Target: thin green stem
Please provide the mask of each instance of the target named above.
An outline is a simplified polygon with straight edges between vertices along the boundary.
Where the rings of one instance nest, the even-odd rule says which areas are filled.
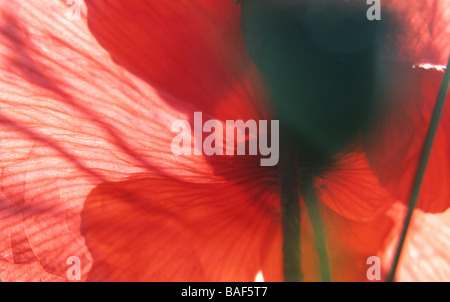
[[[301,192],[305,202],[307,210],[313,229],[315,239],[315,243],[320,263],[321,280],[324,282],[331,282],[331,273],[325,234],[321,217],[320,210],[318,204],[318,198],[313,184],[312,177],[302,178],[300,184]]]
[[[300,210],[298,184],[298,176],[296,154],[295,149],[290,143],[289,139],[285,137],[282,133],[280,138],[281,142],[280,163],[280,180],[282,223],[282,239],[283,267],[284,281],[289,282],[301,282],[303,277],[301,269],[300,244]]]
[[[421,186],[424,176],[434,140],[443,111],[449,87],[450,79],[450,58],[444,75],[433,113],[427,133],[421,155],[417,171],[414,180],[412,189],[409,200],[409,207],[405,219],[399,241],[396,251],[391,269],[387,279],[388,283],[394,281],[395,276],[398,265],[409,227],[412,217],[414,209],[416,206]]]

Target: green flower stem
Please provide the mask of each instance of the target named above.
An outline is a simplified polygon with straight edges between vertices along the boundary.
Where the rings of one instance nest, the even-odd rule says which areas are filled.
[[[288,138],[283,135],[284,131],[281,131],[280,136],[281,145],[279,166],[280,170],[281,213],[282,233],[282,237],[283,269],[284,281],[289,282],[301,282],[303,277],[301,269],[300,244],[300,211],[298,177],[296,154],[295,148],[293,147]]]
[[[395,276],[404,244],[415,206],[416,206],[421,186],[434,140],[443,111],[449,87],[450,77],[450,58],[444,75],[433,113],[427,133],[421,155],[409,200],[409,207],[403,226],[398,245],[396,251],[391,269],[387,279],[388,283],[394,281]]]
[[[301,178],[300,184],[301,192],[305,202],[307,210],[313,229],[315,240],[316,249],[319,257],[320,265],[321,278],[323,282],[331,282],[331,276],[329,260],[325,234],[324,231],[321,216],[318,202],[319,202],[311,177]]]

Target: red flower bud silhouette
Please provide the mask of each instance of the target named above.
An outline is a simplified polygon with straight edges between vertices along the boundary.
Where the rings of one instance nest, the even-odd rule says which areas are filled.
[[[260,167],[258,156],[174,156],[171,151],[171,125],[176,120],[191,120],[194,112],[202,112],[205,119],[230,120],[265,120],[286,118],[287,141],[311,143],[313,147],[295,157],[298,162],[314,168],[311,177],[303,178],[305,169],[299,168],[300,187],[306,178],[318,201],[332,281],[366,281],[367,257],[381,257],[383,279],[388,273],[428,127],[444,73],[444,67],[450,54],[450,3],[446,0],[407,1],[397,0],[382,4],[383,14],[389,22],[373,59],[383,68],[383,93],[375,95],[382,103],[363,130],[341,127],[353,133],[331,148],[319,165],[311,164],[309,155],[317,153],[328,130],[340,131],[337,126],[328,128],[320,138],[308,131],[307,114],[295,121],[296,111],[277,100],[286,100],[285,87],[292,87],[287,76],[271,73],[280,65],[264,60],[271,57],[253,44],[261,41],[246,31],[257,27],[251,0],[244,0],[238,5],[230,0],[161,1],[153,0],[86,0],[80,3],[80,20],[67,17],[68,6],[62,1],[13,1],[1,2],[0,59],[0,277],[3,281],[67,281],[68,257],[79,257],[82,281],[253,281],[260,270],[267,282],[284,280],[282,214],[280,181],[286,171],[279,167]],[[450,113],[448,102],[442,115],[398,271],[396,280],[450,280],[449,231]],[[305,281],[323,280],[316,224],[308,214],[306,193],[297,187],[300,211],[299,248],[300,269]],[[321,37],[321,30],[312,17],[306,28]],[[315,70],[311,64],[310,69],[296,70],[305,79],[312,79]],[[326,48],[330,40],[312,40]],[[300,12],[308,4],[299,0]],[[321,112],[329,112],[331,102]],[[358,119],[357,114],[345,118]]]

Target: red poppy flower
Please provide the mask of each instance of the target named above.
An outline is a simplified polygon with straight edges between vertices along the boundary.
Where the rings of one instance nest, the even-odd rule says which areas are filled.
[[[68,258],[75,256],[81,260],[81,281],[253,281],[259,271],[267,281],[283,280],[281,213],[278,168],[259,166],[259,158],[250,156],[176,156],[171,153],[172,121],[192,118],[193,112],[200,111],[207,117],[219,120],[257,120],[274,118],[264,76],[254,64],[246,49],[241,28],[241,8],[232,1],[208,0],[163,2],[138,0],[120,1],[87,0],[80,4],[80,20],[67,19],[68,6],[62,1],[9,1],[1,3],[0,84],[0,278],[4,280],[67,281]],[[443,72],[434,69],[412,68],[412,64],[444,65],[450,52],[450,7],[447,0],[426,0],[419,4],[398,0],[387,3],[385,9],[396,18],[398,31],[391,33],[382,58],[410,63],[399,68],[391,76],[392,88],[386,98],[389,104],[375,132],[353,141],[352,148],[334,155],[332,163],[313,180],[318,195],[329,257],[332,280],[366,280],[366,258],[379,255],[382,259],[384,274],[390,267],[391,252],[398,236],[403,206],[395,201],[406,202]],[[401,280],[449,280],[448,235],[449,171],[447,138],[450,134],[450,108],[446,106],[433,149],[422,189],[417,219],[411,228],[397,278]],[[313,229],[305,208],[303,197],[299,196],[301,219],[301,264],[304,280],[320,280],[320,264]]]

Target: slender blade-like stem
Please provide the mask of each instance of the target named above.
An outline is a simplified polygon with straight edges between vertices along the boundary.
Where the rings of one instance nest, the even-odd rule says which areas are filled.
[[[300,213],[299,192],[296,153],[294,146],[290,143],[289,138],[285,137],[282,130],[281,138],[280,159],[280,182],[282,222],[282,239],[283,267],[284,281],[289,282],[301,282],[303,277],[301,269],[300,244]]]
[[[319,257],[320,265],[321,278],[323,282],[331,282],[331,273],[329,260],[325,234],[322,222],[319,206],[319,202],[313,183],[311,176],[305,178],[301,178],[300,184],[301,192],[305,202],[309,218],[311,222],[313,229],[315,240],[316,249]]]
[[[387,278],[388,283],[394,281],[400,258],[407,234],[411,221],[414,209],[416,206],[425,172],[435,137],[443,111],[449,87],[450,79],[450,57],[442,82],[435,106],[422,151],[417,171],[414,180],[412,190],[410,194],[408,210],[404,222],[398,245],[395,254],[391,270]]]

